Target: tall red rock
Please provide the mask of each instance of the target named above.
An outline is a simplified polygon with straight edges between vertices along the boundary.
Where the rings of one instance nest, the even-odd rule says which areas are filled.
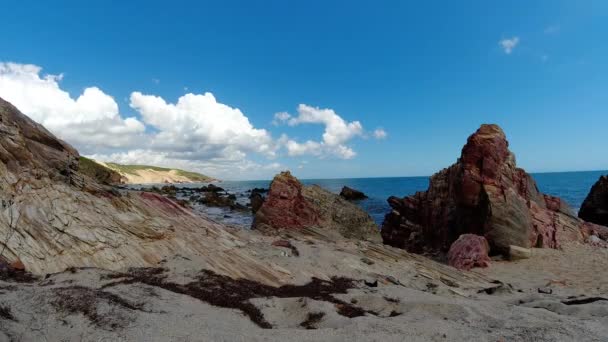
[[[432,176],[428,190],[403,198],[392,197],[387,199],[393,211],[386,215],[382,230],[382,237],[386,244],[416,252],[446,252],[461,234],[473,234],[484,236],[489,243],[492,253],[508,254],[509,246],[557,248],[563,240],[584,240],[590,229],[584,229],[584,222],[576,218],[564,202],[557,198],[541,194],[533,178],[522,169],[516,167],[515,156],[508,149],[509,144],[502,129],[496,125],[483,125],[469,137],[456,163]]]

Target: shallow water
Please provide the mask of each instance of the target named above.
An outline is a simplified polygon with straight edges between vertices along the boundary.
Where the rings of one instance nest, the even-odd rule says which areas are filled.
[[[334,193],[339,193],[344,185],[364,192],[370,198],[356,202],[369,213],[376,223],[381,224],[385,215],[390,209],[386,200],[391,195],[402,197],[413,194],[417,191],[427,190],[429,177],[393,177],[389,178],[362,178],[340,179],[305,179],[301,180],[305,185],[316,184]],[[541,173],[532,174],[538,185],[540,191],[564,199],[577,212],[591,187],[599,178],[603,174],[608,174],[608,171],[586,171],[579,172]],[[245,227],[250,227],[252,219],[251,215],[247,212],[232,211],[220,208],[209,208],[202,205],[195,205],[195,209],[205,213],[212,218],[223,223]],[[248,203],[248,195],[246,191],[253,188],[269,188],[270,180],[257,181],[224,181],[217,184],[229,192],[237,195],[237,201],[244,205]],[[179,187],[200,187],[204,184],[175,184]]]

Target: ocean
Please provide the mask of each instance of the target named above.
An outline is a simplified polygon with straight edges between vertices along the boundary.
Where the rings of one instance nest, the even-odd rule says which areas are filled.
[[[376,223],[381,224],[385,215],[390,209],[386,200],[391,195],[403,197],[428,188],[429,177],[389,177],[385,178],[360,178],[338,179],[301,179],[302,183],[307,185],[316,184],[334,193],[339,193],[344,185],[364,192],[370,198],[357,202],[361,207],[369,213]],[[531,175],[536,181],[541,192],[560,197],[564,200],[577,212],[593,184],[604,174],[608,174],[608,171],[586,171],[576,172],[536,173]],[[210,208],[198,205],[194,207],[218,221],[229,224],[244,227],[249,227],[253,218],[246,213],[236,212],[229,212],[221,208]],[[217,184],[229,192],[237,194],[237,201],[243,204],[248,202],[246,191],[253,188],[268,188],[271,180],[257,181],[224,181]],[[188,187],[200,187],[201,184],[178,185]]]

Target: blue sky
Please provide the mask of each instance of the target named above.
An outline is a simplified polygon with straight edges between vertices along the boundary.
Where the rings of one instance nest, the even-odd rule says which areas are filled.
[[[0,85],[0,94],[88,155],[128,162],[171,163],[204,171],[220,178],[269,178],[280,169],[291,169],[302,178],[430,175],[455,161],[467,137],[482,123],[499,123],[506,132],[520,165],[531,172],[608,169],[608,62],[608,1],[468,1],[464,2],[442,1],[190,1],[157,2],[61,1],[54,2],[2,1],[0,61],[18,64],[4,68],[4,88]],[[203,119],[194,108],[186,117],[201,119],[195,130],[183,121],[168,122],[188,109],[155,104],[159,96],[168,104],[174,104],[185,94],[201,95],[190,103],[198,105],[207,91],[215,96]],[[338,127],[334,146],[323,137],[327,123],[323,118],[310,123],[298,108],[300,103],[311,107],[309,114],[316,117],[324,109],[330,109],[345,125],[358,121],[362,129]],[[239,138],[220,136],[234,121],[207,126],[205,120],[215,120],[236,108],[251,124]],[[74,101],[90,86],[100,90],[93,109],[54,98],[66,91]],[[28,82],[33,74],[54,90],[39,96]],[[295,121],[273,125],[274,114],[287,111]],[[376,140],[373,131],[382,128],[388,136]],[[111,96],[119,110],[112,115],[113,107],[102,95]],[[31,104],[40,99],[53,103],[53,107]],[[43,75],[61,75],[49,84]],[[299,145],[291,151],[286,147],[288,139]],[[17,67],[28,64],[39,66],[42,70]],[[338,153],[338,145],[355,153]],[[67,122],[62,113],[77,121]],[[127,116],[138,122],[125,123]],[[302,147],[308,141],[318,144]],[[99,135],[89,133],[99,128]],[[134,99],[133,92],[143,95]]]

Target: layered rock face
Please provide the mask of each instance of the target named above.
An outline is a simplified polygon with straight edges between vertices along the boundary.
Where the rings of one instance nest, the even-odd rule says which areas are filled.
[[[589,233],[589,226],[575,217],[565,203],[558,198],[541,194],[531,176],[522,169],[516,167],[515,157],[509,150],[504,132],[498,125],[483,125],[469,137],[460,157],[456,163],[432,176],[428,190],[405,198],[392,197],[387,199],[393,211],[386,215],[382,230],[383,241],[387,244],[419,253],[428,252],[445,252],[461,234],[473,234],[484,236],[489,243],[492,253],[508,254],[509,246],[557,248],[563,240],[583,241]]]
[[[0,99],[0,272],[3,264],[38,274],[58,272],[70,267],[90,266],[111,269],[139,266],[157,266],[159,262],[176,254],[195,256],[204,260],[200,266],[235,277],[246,277],[268,283],[280,283],[283,276],[254,258],[245,251],[234,247],[240,244],[238,238],[219,225],[189,211],[173,201],[158,194],[132,191],[120,192],[99,182],[95,177],[79,171],[79,156],[76,150],[18,111],[14,106]]]
[[[253,228],[271,232],[279,230],[301,229],[309,227],[318,227],[339,232],[342,235],[349,238],[368,239],[377,240],[379,236],[377,227],[369,215],[355,205],[334,194],[315,185],[305,187],[287,171],[279,174],[273,179],[267,196],[261,207],[257,210],[253,224]]]
[[[585,199],[582,205],[578,215],[582,219],[597,224],[605,226],[608,226],[608,176],[601,176],[599,180],[594,184],[590,192]]]

